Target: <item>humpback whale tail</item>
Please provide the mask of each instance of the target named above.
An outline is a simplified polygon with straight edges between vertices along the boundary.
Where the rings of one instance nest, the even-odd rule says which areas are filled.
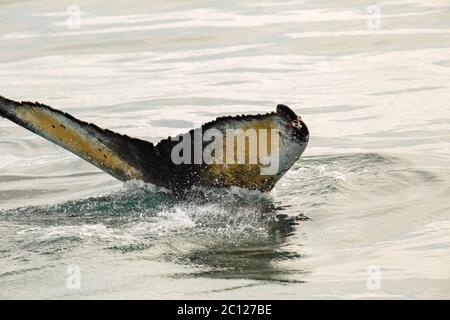
[[[188,142],[187,148],[176,139],[170,137],[161,141],[157,144],[123,135],[80,120],[68,114],[37,102],[17,102],[0,96],[0,115],[68,150],[120,180],[140,180],[168,188],[176,191],[183,190],[195,185],[227,187],[234,186],[265,191],[271,190],[276,183],[299,158],[307,146],[309,139],[309,131],[304,122],[286,105],[278,105],[276,112],[259,115],[249,115],[218,118],[214,121],[205,124],[199,129],[192,130],[183,136]],[[221,154],[222,148],[226,156],[217,162],[207,162],[202,156],[211,147],[202,136],[199,145],[194,138],[198,130],[202,134],[208,131],[220,134],[214,138],[214,142],[220,142],[214,150],[214,155]],[[271,146],[267,149],[276,161],[276,165],[270,168],[274,170],[268,175],[262,173],[267,166],[266,157],[252,158],[252,149],[261,151],[267,141]],[[178,150],[181,144],[184,162],[174,161],[174,151]],[[240,155],[244,162],[234,163],[235,151]],[[223,159],[229,160],[228,151],[232,151],[231,162],[223,163]],[[251,137],[257,145],[244,139]],[[255,162],[248,162],[250,158],[258,160]],[[197,160],[199,153],[195,151],[200,151],[200,163]],[[254,148],[246,147],[252,144]],[[190,136],[194,136],[193,142]],[[270,135],[265,134],[269,131]]]

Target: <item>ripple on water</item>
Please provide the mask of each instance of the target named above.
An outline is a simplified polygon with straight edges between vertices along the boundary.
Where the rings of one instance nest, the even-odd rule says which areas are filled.
[[[373,153],[305,157],[290,170],[272,193],[264,193],[236,188],[224,189],[194,188],[187,197],[180,198],[163,189],[139,182],[127,182],[120,190],[101,196],[44,206],[32,206],[0,211],[1,218],[19,227],[14,239],[14,258],[24,258],[27,254],[50,255],[63,254],[81,247],[93,247],[122,254],[146,254],[148,258],[174,262],[191,266],[195,275],[220,278],[236,278],[263,279],[277,281],[304,281],[297,277],[291,278],[290,274],[300,275],[308,271],[299,269],[291,270],[275,267],[283,264],[283,260],[300,260],[305,257],[297,245],[294,249],[284,246],[290,235],[297,234],[303,223],[308,223],[309,218],[315,219],[315,210],[339,205],[339,200],[349,194],[353,197],[367,197],[367,192],[370,188],[370,198],[374,199],[397,190],[405,189],[414,181],[418,182],[435,178],[432,173],[423,171],[401,170],[407,161],[400,158]],[[7,256],[12,252],[7,250],[3,255]],[[197,272],[194,266],[203,266]]]

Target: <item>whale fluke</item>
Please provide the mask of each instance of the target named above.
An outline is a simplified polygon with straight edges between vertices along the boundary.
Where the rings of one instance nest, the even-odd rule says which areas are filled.
[[[164,139],[157,144],[123,135],[80,120],[68,114],[37,102],[18,102],[0,96],[0,115],[66,149],[118,179],[123,181],[132,180],[140,180],[174,190],[186,189],[194,185],[229,187],[234,186],[265,191],[272,189],[275,184],[300,156],[306,147],[309,139],[309,131],[303,121],[287,106],[278,105],[276,112],[260,115],[250,115],[218,118],[214,121],[205,124],[199,129],[201,134],[212,128],[214,132],[223,134],[223,151],[232,140],[227,140],[230,130],[239,130],[244,133],[249,129],[255,130],[257,140],[270,139],[260,133],[264,130],[277,130],[276,144],[271,145],[276,146],[279,157],[276,170],[270,174],[262,174],[263,169],[267,164],[258,160],[256,163],[247,163],[250,157],[248,148],[244,150],[245,163],[211,163],[201,158],[199,163],[195,139],[190,140],[188,147],[181,154],[188,151],[192,153],[187,162],[179,163],[173,159],[175,149],[180,147],[179,140],[195,135],[196,130],[192,130],[181,137]],[[202,156],[207,147],[207,141],[200,140],[200,149]],[[237,148],[233,145],[233,151]]]
[[[145,166],[146,162],[154,157],[154,145],[149,142],[116,133],[107,129],[103,129],[93,124],[79,120],[68,114],[39,103],[13,101],[0,96],[0,115],[41,136],[68,150],[110,174],[120,180],[124,181],[133,179],[140,180],[145,180],[146,173]]]

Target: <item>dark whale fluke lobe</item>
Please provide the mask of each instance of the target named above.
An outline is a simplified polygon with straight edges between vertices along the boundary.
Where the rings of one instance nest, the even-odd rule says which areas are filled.
[[[62,147],[122,181],[139,180],[177,191],[185,190],[195,185],[221,187],[235,186],[254,190],[269,191],[284,174],[300,157],[307,145],[309,138],[309,131],[305,123],[288,106],[278,104],[276,112],[259,115],[248,115],[221,117],[181,136],[165,139],[156,144],[117,133],[80,120],[68,114],[37,102],[18,102],[0,96],[0,115]],[[254,149],[258,151],[257,162],[251,162],[252,156],[250,145],[252,136],[255,140]],[[206,155],[214,142],[216,147],[211,154],[221,161],[208,162]],[[269,143],[266,155],[270,161],[262,157],[262,149]],[[186,160],[180,163],[174,160],[174,156],[179,156]],[[184,146],[181,152],[177,152],[180,146]],[[216,134],[205,139],[211,132]],[[198,133],[202,138],[195,140]],[[239,147],[240,137],[243,142]],[[228,149],[232,151],[230,158]]]

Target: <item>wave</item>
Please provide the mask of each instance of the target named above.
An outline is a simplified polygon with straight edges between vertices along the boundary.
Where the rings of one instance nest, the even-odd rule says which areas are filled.
[[[56,205],[30,206],[0,211],[3,220],[30,227],[25,233],[36,239],[37,246],[43,246],[59,237],[82,242],[97,241],[104,242],[106,246],[126,251],[152,246],[153,240],[168,237],[179,236],[200,241],[205,246],[211,245],[215,247],[258,244],[287,237],[299,222],[313,218],[317,209],[332,205],[348,194],[355,196],[364,189],[364,185],[370,184],[370,196],[402,189],[413,177],[405,177],[399,169],[405,161],[398,158],[371,153],[307,157],[298,162],[286,175],[272,193],[264,193],[236,188],[225,189],[194,187],[186,197],[180,198],[161,188],[135,181],[125,183],[121,189],[101,196],[64,202]],[[417,173],[415,179],[424,179],[423,174],[420,178]]]

